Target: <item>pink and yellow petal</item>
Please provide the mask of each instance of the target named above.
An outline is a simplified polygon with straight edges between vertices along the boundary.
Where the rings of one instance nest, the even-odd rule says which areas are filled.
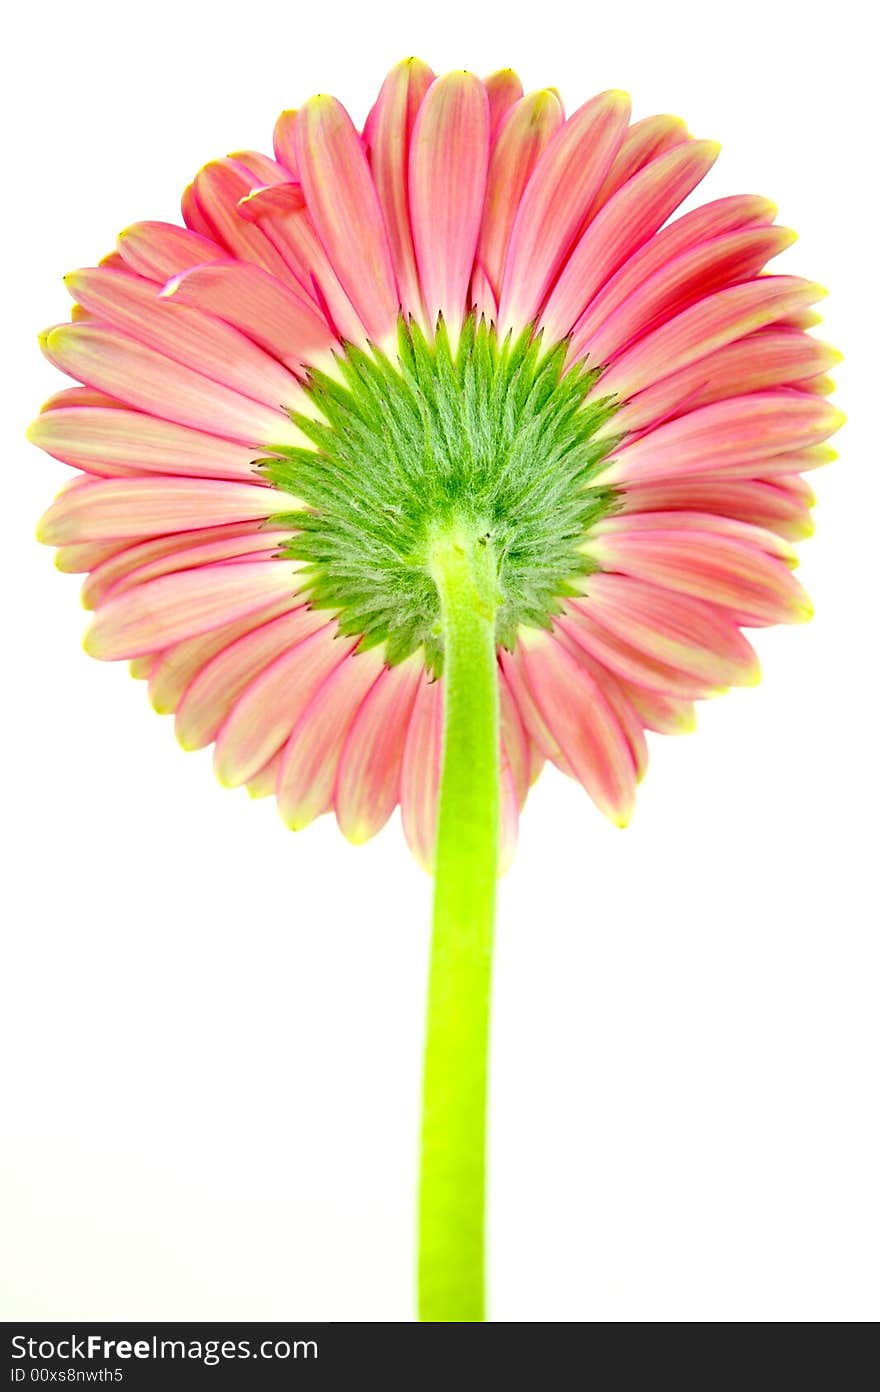
[[[623,531],[588,540],[583,549],[604,569],[614,571],[751,616],[768,623],[798,622],[810,617],[813,611],[803,590],[786,563],[748,541],[714,532],[669,527],[665,530]]]
[[[775,204],[756,196],[731,196],[699,207],[678,218],[652,236],[620,266],[586,307],[572,333],[572,357],[581,356],[586,343],[615,312],[659,272],[683,255],[732,232],[754,227],[769,227],[776,213]]]
[[[504,115],[493,146],[488,170],[485,199],[472,286],[472,297],[479,310],[494,319],[510,234],[523,193],[534,169],[547,144],[563,120],[563,109],[557,94],[549,89],[533,93],[513,103]]]
[[[629,99],[624,93],[612,91],[601,94],[584,105],[559,127],[542,154],[524,192],[511,233],[501,287],[498,324],[500,336],[519,331],[537,316],[583,227],[587,214],[619,148],[630,113]]]
[[[409,199],[409,164],[412,135],[418,111],[434,78],[432,70],[417,58],[408,58],[394,67],[387,76],[369,116],[365,131],[368,158],[383,214],[403,312],[421,321],[424,311],[410,220]]]
[[[689,141],[690,137],[686,124],[679,116],[660,114],[641,119],[628,127],[606,177],[590,207],[590,216],[596,216],[601,209],[628,181],[634,177],[649,163],[667,151]]]
[[[478,78],[468,72],[454,72],[437,79],[428,90],[420,106],[412,134],[409,163],[409,203],[413,240],[429,328],[442,315],[454,343],[468,305],[468,291],[480,228],[489,158],[489,109],[485,90]]]
[[[798,386],[801,390],[820,391],[828,381],[825,370],[840,361],[840,354],[828,345],[799,330],[772,326],[743,336],[696,360],[631,397],[614,415],[614,432],[636,432],[704,405],[728,398],[785,386]]]
[[[170,714],[176,712],[185,694],[200,673],[217,656],[233,645],[239,639],[302,606],[301,597],[293,596],[239,620],[169,647],[157,655],[149,674],[149,693],[152,706],[159,714]]]
[[[567,336],[601,287],[660,227],[709,170],[717,157],[719,147],[712,141],[688,141],[661,155],[626,183],[590,222],[569,258],[541,316],[540,324],[551,343]]]
[[[536,630],[520,630],[525,675],[532,696],[572,771],[602,812],[618,825],[627,825],[634,805],[637,769],[627,737],[598,683],[587,669],[564,644],[550,634]]]
[[[118,246],[121,259],[131,271],[161,285],[175,275],[195,265],[220,259],[226,255],[225,249],[212,238],[172,224],[154,221],[143,221],[131,225],[119,235]]]
[[[254,520],[264,521],[274,512],[282,510],[277,492],[260,484],[147,476],[89,482],[88,486],[63,495],[44,514],[38,529],[38,539],[49,545],[64,545],[84,541],[101,541],[119,538],[138,538]]]
[[[193,198],[200,214],[200,225],[194,229],[201,232],[205,226],[210,237],[217,242],[233,257],[256,264],[282,281],[289,282],[292,278],[285,261],[260,228],[241,217],[238,208],[240,200],[248,195],[253,188],[263,185],[266,181],[232,159],[227,158],[209,163],[199,171],[193,185]]]
[[[624,490],[620,498],[622,514],[647,512],[693,511],[715,513],[770,530],[789,540],[799,540],[813,534],[811,511],[815,497],[806,482],[796,475],[781,475],[776,479],[685,476],[649,483]]]
[[[746,334],[779,321],[792,307],[813,302],[824,294],[822,288],[794,277],[764,276],[709,293],[652,330],[644,318],[652,303],[670,308],[663,283],[657,284],[657,294],[633,295],[583,347],[588,359],[598,364],[616,359],[603,379],[602,390],[626,399],[651,383],[685,367]]]
[[[523,97],[523,88],[520,78],[512,68],[506,68],[494,72],[484,80],[489,109],[491,138],[495,138],[505,116],[512,106]]]
[[[701,407],[660,426],[613,452],[601,477],[603,482],[628,487],[649,482],[668,481],[681,476],[745,471],[748,476],[766,474],[773,458],[781,460],[782,472],[800,472],[813,447],[821,447],[813,467],[828,457],[822,443],[842,424],[843,414],[823,398],[794,390],[751,393]]]
[[[443,721],[442,682],[433,682],[424,675],[416,691],[405,742],[400,781],[401,820],[407,843],[419,864],[430,873],[433,867],[435,851],[437,800],[440,783]]]
[[[48,333],[46,352],[54,364],[94,389],[104,391],[136,409],[245,444],[268,448],[304,444],[304,438],[283,409],[273,410],[133,340],[117,330],[85,324],[59,326]]]
[[[337,666],[346,659],[356,644],[356,640],[338,636],[335,624],[325,622],[312,633],[273,661],[257,676],[250,680],[235,702],[216,737],[214,757],[216,777],[227,787],[240,786],[255,774],[287,741],[308,703]]]
[[[26,433],[31,441],[58,459],[93,474],[110,475],[141,473],[181,475],[217,479],[236,479],[252,483],[255,479],[253,448],[127,408],[83,405],[50,410],[37,417]]]
[[[231,565],[220,564],[160,577],[102,604],[85,639],[86,650],[93,656],[105,660],[134,657],[150,651],[156,651],[239,618],[296,593],[295,562],[264,560]]]
[[[251,339],[214,314],[157,296],[155,285],[119,271],[88,269],[69,274],[64,280],[70,293],[99,319],[171,359],[268,406],[284,405],[296,396],[296,385],[288,372]]]
[[[259,224],[289,266],[293,276],[291,291],[305,298],[307,305],[327,322],[339,338],[364,346],[370,341],[367,329],[343,287],[318,236],[306,207],[300,184],[290,184],[255,190],[239,203],[240,216]]]
[[[688,595],[678,594],[626,576],[600,573],[588,577],[588,598],[577,602],[579,608],[600,626],[662,665],[677,669],[701,686],[712,688],[754,684],[760,678],[757,657],[750,645],[724,611]]]
[[[325,318],[306,299],[254,264],[217,262],[193,268],[170,280],[161,293],[165,302],[191,306],[230,326],[230,333],[238,331],[267,353],[293,371],[300,373],[307,364],[315,365],[327,356],[338,341]],[[282,395],[276,390],[270,401],[292,400],[300,410],[305,403],[299,392],[288,382]]]
[[[340,754],[334,793],[334,803],[338,824],[347,839],[358,844],[371,838],[385,825],[398,801],[404,752],[414,703],[423,675],[421,655],[416,654],[381,673],[355,715]]]
[[[175,731],[179,742],[186,751],[203,748],[214,740],[239,699],[254,681],[274,662],[327,624],[327,616],[296,603],[296,596],[287,596],[291,608],[267,621],[264,607],[237,621],[253,620],[237,638],[223,644],[194,675],[179,698],[176,710]],[[284,599],[275,601],[280,607]]]
[[[340,662],[314,694],[301,713],[283,750],[277,774],[276,790],[279,812],[289,829],[298,830],[331,809],[338,766],[348,732],[359,709],[383,670],[385,657],[378,647],[362,653],[353,653]]]
[[[311,219],[333,267],[372,340],[381,346],[389,341],[394,332],[398,309],[398,293],[382,210],[361,139],[344,107],[334,97],[323,95],[312,98],[297,112],[293,133],[297,168]]]

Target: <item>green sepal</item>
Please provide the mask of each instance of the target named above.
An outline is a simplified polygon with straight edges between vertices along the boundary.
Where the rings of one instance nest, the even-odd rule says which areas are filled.
[[[598,481],[603,463],[618,437],[596,434],[614,415],[616,400],[591,396],[601,370],[582,363],[566,367],[567,343],[546,347],[530,327],[499,342],[494,328],[471,313],[454,348],[441,317],[432,342],[418,324],[399,319],[396,358],[348,344],[337,358],[338,376],[314,369],[304,385],[314,411],[293,413],[291,417],[313,448],[291,448],[256,463],[258,475],[302,504],[293,511],[280,511],[271,521],[292,531],[282,553],[302,563],[298,581],[315,607],[335,611],[343,633],[362,635],[362,647],[385,643],[389,661],[400,661],[422,645],[428,666],[439,673],[443,659],[439,598],[429,567],[430,537],[451,518],[463,519],[491,539],[498,572],[497,640],[512,649],[520,625],[546,627],[591,568],[579,548],[590,525],[617,507],[615,493]]]

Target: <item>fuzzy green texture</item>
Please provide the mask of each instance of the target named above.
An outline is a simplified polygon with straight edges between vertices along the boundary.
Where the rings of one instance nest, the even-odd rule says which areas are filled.
[[[587,528],[614,505],[613,493],[594,482],[616,439],[594,433],[612,417],[615,404],[608,398],[585,399],[600,374],[580,364],[565,370],[565,343],[546,350],[530,329],[499,344],[494,328],[470,315],[454,352],[441,320],[433,344],[416,325],[399,321],[398,361],[347,344],[337,358],[340,379],[314,370],[305,386],[320,420],[296,413],[292,418],[315,448],[293,449],[258,466],[267,480],[303,502],[303,508],[272,519],[292,529],[283,553],[303,563],[297,579],[314,607],[337,613],[342,633],[361,636],[361,649],[382,643],[392,665],[423,645],[427,664],[435,673],[442,669],[443,644],[440,602],[430,563],[431,540],[438,528],[463,525],[491,541],[498,579],[497,643],[512,650],[520,624],[548,627],[564,598],[578,592],[592,564],[577,550]]]

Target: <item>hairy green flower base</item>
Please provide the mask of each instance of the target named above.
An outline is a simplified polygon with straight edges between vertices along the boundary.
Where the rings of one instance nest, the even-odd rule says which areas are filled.
[[[419,1313],[424,1321],[479,1321],[485,1317],[484,1274],[485,1141],[491,961],[500,810],[498,643],[513,649],[519,625],[548,627],[565,597],[578,593],[591,566],[579,550],[587,530],[616,500],[595,481],[616,439],[595,437],[615,411],[611,398],[587,399],[600,374],[581,365],[566,370],[566,343],[546,350],[530,330],[499,343],[494,329],[470,316],[455,349],[441,320],[432,343],[415,324],[399,323],[397,359],[345,345],[332,374],[313,371],[306,385],[314,415],[295,413],[293,419],[314,448],[295,449],[259,465],[266,479],[302,502],[302,509],[273,518],[292,531],[283,552],[301,563],[297,581],[314,607],[335,611],[343,633],[361,635],[361,648],[382,643],[392,664],[423,646],[427,666],[444,674],[444,736],[437,822],[434,913],[425,1052],[419,1219]]]
[[[581,578],[592,566],[577,550],[586,529],[613,505],[613,492],[593,484],[602,461],[616,442],[612,436],[596,441],[594,432],[614,414],[611,399],[584,400],[600,374],[581,365],[565,370],[565,343],[546,351],[530,329],[499,344],[494,328],[470,316],[454,351],[442,320],[432,344],[417,326],[399,322],[398,360],[347,345],[338,358],[339,379],[315,370],[305,386],[321,419],[295,413],[293,419],[315,448],[294,450],[259,465],[265,479],[303,501],[303,509],[273,518],[292,528],[284,553],[304,563],[298,578],[314,607],[336,611],[343,633],[362,635],[362,649],[384,642],[389,663],[399,662],[423,644],[427,664],[437,673],[442,665],[443,644],[440,600],[430,564],[432,541],[439,531],[459,525],[490,540],[497,567],[496,635],[499,644],[512,648],[519,624],[547,627],[562,598],[579,592]]]

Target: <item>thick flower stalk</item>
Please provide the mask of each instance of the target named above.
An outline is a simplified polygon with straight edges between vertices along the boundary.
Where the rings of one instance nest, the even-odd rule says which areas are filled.
[[[519,812],[545,760],[579,781],[604,814],[625,825],[647,762],[646,733],[692,729],[695,701],[757,679],[757,658],[742,629],[806,618],[810,606],[793,573],[792,542],[809,534],[811,494],[803,474],[831,457],[825,441],[839,425],[826,374],[838,356],[809,332],[822,291],[811,282],[765,268],[793,239],[762,196],[723,197],[669,221],[711,168],[719,149],[667,115],[631,122],[627,97],[606,91],[566,117],[555,90],[524,94],[514,74],[436,76],[414,58],[391,71],[361,132],[337,100],[321,95],[277,120],[273,158],[249,150],[206,164],[183,195],[183,225],[137,222],[98,265],[67,276],[74,315],[42,338],[48,360],[82,384],[52,396],[30,430],[33,441],[79,471],[40,523],[62,570],[87,573],[83,600],[96,614],[85,645],[97,659],[128,659],[187,750],[212,745],[220,781],[274,797],[293,830],[331,810],[352,842],[375,836],[398,805],[409,846],[437,879],[425,1072],[420,1277],[423,1319],[483,1319],[484,1122],[494,881],[513,853]]]

